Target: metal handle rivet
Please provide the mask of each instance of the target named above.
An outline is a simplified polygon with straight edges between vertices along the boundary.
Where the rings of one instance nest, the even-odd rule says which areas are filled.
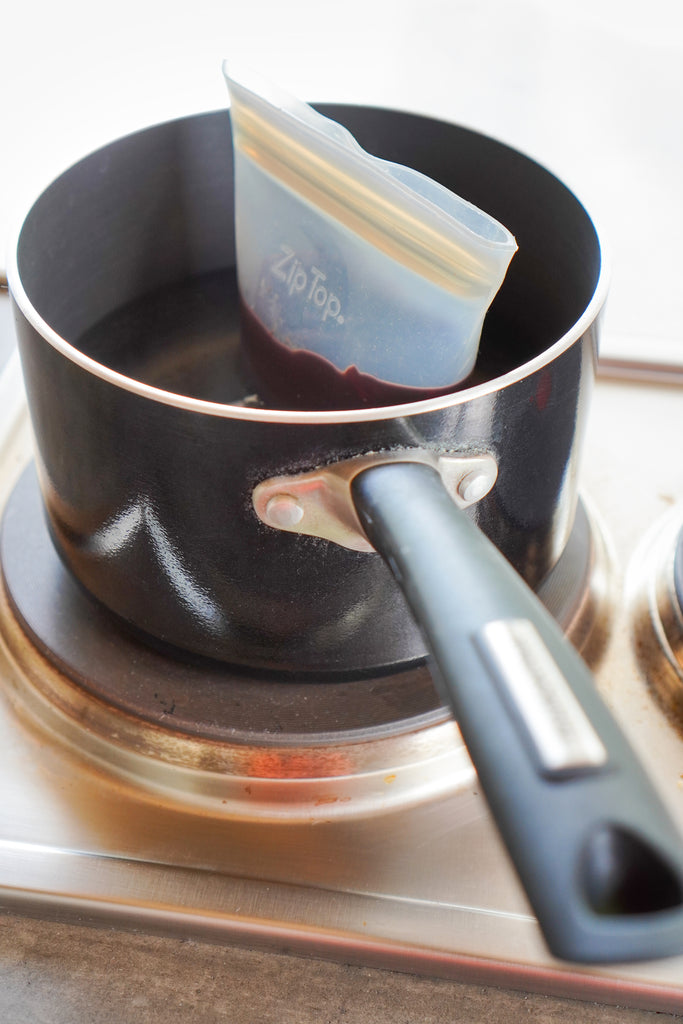
[[[274,527],[282,529],[292,528],[302,521],[304,514],[304,509],[296,498],[289,494],[284,493],[275,495],[269,499],[266,508],[267,521]]]
[[[457,490],[460,497],[464,502],[473,503],[477,501],[487,493],[491,486],[491,477],[486,473],[479,470],[475,470],[466,474],[458,484]]]

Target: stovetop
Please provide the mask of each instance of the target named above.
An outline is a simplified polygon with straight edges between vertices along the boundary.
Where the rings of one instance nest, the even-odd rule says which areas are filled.
[[[454,722],[439,711],[418,715],[400,728],[382,729],[373,744],[351,729],[320,750],[310,736],[298,746],[265,746],[256,779],[232,759],[228,772],[173,730],[171,702],[156,723],[136,731],[134,714],[111,719],[106,699],[97,694],[74,706],[73,689],[25,639],[5,596],[0,605],[0,771],[4,809],[0,824],[0,901],[3,906],[48,917],[68,915],[179,935],[207,935],[226,943],[243,943],[366,964],[666,1010],[683,1007],[683,958],[625,966],[581,968],[551,958],[496,831]],[[585,449],[582,479],[583,504],[597,539],[594,572],[597,624],[588,640],[580,629],[575,641],[589,646],[598,685],[657,784],[663,800],[683,829],[683,740],[641,672],[640,658],[647,645],[650,595],[670,559],[670,545],[682,520],[683,468],[662,441],[683,431],[683,404],[677,390],[660,385],[600,379],[596,391]],[[0,380],[0,501],[3,507],[31,460],[31,438],[17,358],[12,355]],[[126,664],[111,650],[111,663],[125,685]],[[658,674],[676,674],[664,658]]]

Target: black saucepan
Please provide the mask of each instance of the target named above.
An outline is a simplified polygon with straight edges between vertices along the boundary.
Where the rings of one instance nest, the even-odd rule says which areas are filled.
[[[196,116],[152,128],[110,144],[71,168],[43,193],[25,217],[8,267],[44,502],[55,546],[76,578],[106,606],[152,640],[187,652],[275,673],[352,678],[431,657],[435,682],[456,716],[494,813],[553,952],[571,959],[593,961],[649,957],[683,951],[683,864],[681,841],[594,688],[589,672],[532,593],[560,557],[575,518],[577,465],[594,371],[599,317],[606,286],[600,243],[591,219],[566,186],[528,158],[476,133],[405,113],[329,106],[369,151],[423,171],[495,216],[515,234],[520,248],[486,320],[475,377],[451,396],[410,405],[331,412],[290,412],[259,407],[249,395],[250,381],[240,359],[238,302],[235,283],[230,132],[226,111]]]

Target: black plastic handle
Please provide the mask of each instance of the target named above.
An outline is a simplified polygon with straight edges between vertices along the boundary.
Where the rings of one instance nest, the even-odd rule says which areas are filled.
[[[391,567],[422,630],[433,658],[434,679],[444,701],[451,705],[490,806],[550,948],[557,957],[580,962],[611,962],[654,958],[683,953],[683,841],[617,724],[598,694],[590,672],[534,593],[466,514],[451,501],[434,469],[419,463],[390,463],[362,471],[351,484],[355,505],[369,539]]]

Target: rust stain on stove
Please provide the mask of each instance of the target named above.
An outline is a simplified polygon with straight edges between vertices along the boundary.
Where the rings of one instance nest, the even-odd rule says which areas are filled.
[[[303,751],[257,750],[252,752],[249,761],[249,773],[253,778],[272,779],[308,779],[324,777],[337,777],[347,775],[354,769],[347,754],[337,751]]]

